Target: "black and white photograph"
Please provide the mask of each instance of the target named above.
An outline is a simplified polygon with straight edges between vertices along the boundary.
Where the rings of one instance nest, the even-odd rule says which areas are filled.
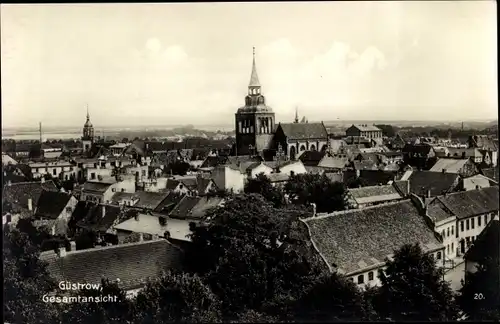
[[[491,0],[463,1],[353,1],[0,4],[1,55],[3,286],[3,324],[101,324],[367,322],[500,322],[500,244],[498,96],[497,3]]]

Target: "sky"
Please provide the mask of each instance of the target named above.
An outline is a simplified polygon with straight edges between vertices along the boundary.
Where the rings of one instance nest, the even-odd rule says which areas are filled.
[[[412,120],[453,121],[498,118],[496,1],[409,1],[371,2],[351,1],[344,2],[112,4],[1,5],[1,61],[2,127],[37,126],[39,121],[48,126],[83,126],[88,105],[93,124],[102,126],[195,124],[233,124],[235,111],[243,105],[251,73],[252,47],[256,48],[257,71],[267,103],[275,112],[277,121],[292,122],[296,108],[311,121],[346,120]]]

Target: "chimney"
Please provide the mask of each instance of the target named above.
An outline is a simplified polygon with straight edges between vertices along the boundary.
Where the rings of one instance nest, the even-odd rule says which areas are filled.
[[[427,191],[427,198],[431,198],[431,191],[429,188]]]
[[[32,198],[28,198],[28,209],[29,211],[33,211],[32,200]]]
[[[70,251],[76,251],[76,242],[74,241],[70,241]]]
[[[61,258],[66,256],[66,248],[64,247],[60,247],[59,249],[58,247],[57,254],[60,258],[61,256]]]
[[[104,218],[106,213],[105,206],[105,205],[100,206],[102,207],[102,218]]]
[[[311,203],[312,208],[313,212],[313,217],[316,217],[316,204],[315,203]]]

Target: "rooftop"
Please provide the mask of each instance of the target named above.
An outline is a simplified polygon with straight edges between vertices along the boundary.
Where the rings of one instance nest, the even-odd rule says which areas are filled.
[[[43,190],[38,200],[36,212],[36,216],[37,216],[49,219],[56,219],[62,212],[68,203],[72,196],[66,193],[59,192],[53,191],[47,191]]]
[[[290,140],[301,139],[327,139],[328,135],[327,131],[323,123],[280,123],[277,128],[281,128],[286,137]]]
[[[445,173],[458,173],[469,161],[469,159],[457,159],[443,158],[439,158],[434,165],[429,171],[436,172],[441,172],[445,169]]]
[[[420,243],[425,251],[429,251],[441,248],[442,244],[437,238],[434,233],[427,225],[417,209],[409,199],[408,200],[356,210],[345,211],[327,215],[309,218],[304,221],[309,228],[313,243],[331,269],[336,268],[342,273],[347,274],[362,270],[368,267],[383,263],[385,258],[391,255],[404,244]]]
[[[113,281],[119,279],[119,286],[124,290],[138,288],[145,284],[148,280],[156,277],[169,268],[180,269],[183,255],[181,250],[164,239],[126,244],[68,252],[64,257],[57,257],[55,253],[43,255],[43,259],[47,260],[49,273],[57,280],[79,283],[100,284],[103,277]]]
[[[458,183],[459,175],[454,173],[447,173],[428,171],[423,171],[413,170],[409,176],[410,184],[410,191],[415,194],[420,196],[427,195],[429,190],[431,196],[435,196],[450,192],[451,192]]]
[[[487,213],[496,212],[499,210],[499,189],[497,186],[491,187],[459,192],[436,197],[445,207],[460,219],[472,216],[475,216]]]

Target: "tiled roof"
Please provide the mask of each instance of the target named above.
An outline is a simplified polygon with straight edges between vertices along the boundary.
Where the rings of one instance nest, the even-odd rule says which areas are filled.
[[[435,222],[439,222],[451,217],[455,217],[455,216],[452,212],[448,210],[444,204],[439,200],[438,199],[434,199],[429,202],[427,208],[427,215]]]
[[[90,181],[88,181],[84,183],[83,190],[86,191],[98,192],[102,193],[109,189],[109,187],[113,184],[109,183],[97,182]]]
[[[444,168],[445,169],[447,174],[448,173],[457,173],[471,160],[467,159],[455,159],[439,158],[434,165],[429,171],[436,172],[442,172]]]
[[[167,181],[166,185],[166,189],[170,190],[174,190],[178,186],[180,182],[177,180],[169,178]]]
[[[157,208],[160,204],[169,194],[167,193],[157,192],[137,191],[134,193],[118,192],[114,193],[111,200],[115,203],[119,203],[120,200],[125,199],[138,199],[138,202],[133,207],[153,210]]]
[[[43,190],[38,200],[36,212],[36,216],[37,216],[49,219],[56,219],[62,212],[68,203],[72,196],[66,193],[59,192],[53,191],[47,191]]]
[[[196,176],[192,176],[188,177],[185,177],[177,179],[177,180],[190,190],[192,191],[196,191],[198,188],[197,180]]]
[[[495,167],[491,168],[484,168],[480,170],[483,175],[496,181],[499,182],[499,171],[498,167]]]
[[[499,188],[495,186],[495,187],[482,188],[477,190],[472,190],[449,194],[436,197],[438,199],[454,214],[460,219],[497,211],[499,210]]]
[[[388,184],[389,181],[394,181],[395,178],[398,179],[398,172],[391,172],[376,170],[360,170],[360,174],[359,177],[363,186],[368,186],[381,185]],[[356,171],[346,171],[343,173],[344,177],[344,182],[347,186],[356,179]]]
[[[480,174],[478,174],[461,180],[464,188],[467,190],[467,188],[469,188],[473,189],[478,187],[483,188],[491,186],[496,184],[493,180],[486,177]]]
[[[403,197],[393,185],[374,186],[357,188],[348,190],[357,203],[361,204],[378,202],[394,200],[398,199],[402,199]]]
[[[466,253],[464,257],[466,260],[474,262],[481,262],[488,258],[495,263],[499,265],[496,269],[500,269],[500,221],[495,219],[490,221],[477,238],[473,244]]]
[[[408,153],[412,153],[422,155],[427,155],[432,149],[432,147],[430,145],[426,144],[407,144],[403,147],[402,152]]]
[[[219,197],[202,197],[198,202],[191,210],[188,215],[191,218],[198,218],[196,219],[204,218],[207,211],[212,208],[218,206],[223,202],[223,198]]]
[[[185,195],[180,201],[174,208],[170,213],[169,216],[177,218],[184,218],[188,217],[192,210],[199,202],[202,198],[200,197],[194,197]]]
[[[175,207],[178,202],[182,199],[183,195],[172,192],[168,192],[168,194],[166,198],[158,205],[154,211],[159,213],[166,214],[170,213],[171,210]]]
[[[207,157],[201,166],[201,168],[206,168],[215,167],[227,163],[228,159],[228,157],[226,156],[207,156]]]
[[[377,165],[375,162],[367,160],[359,161],[355,160],[354,162],[353,160],[353,166],[355,170],[378,170]]]
[[[407,180],[398,180],[393,182],[393,186],[396,188],[401,195],[406,196],[410,194],[410,182]]]
[[[308,225],[311,235],[311,239],[331,269],[337,267],[341,273],[351,273],[376,264],[381,264],[385,258],[391,255],[404,244],[420,243],[425,251],[436,249],[442,246],[435,234],[427,225],[417,209],[409,199],[399,202],[386,204],[363,209],[340,212],[329,215],[310,218],[303,221]]]
[[[456,156],[461,157],[463,156],[467,158],[473,157],[473,158],[477,157],[481,157],[483,156],[479,149],[475,148],[466,149],[460,148],[448,148],[448,153],[452,156]]]
[[[356,128],[360,131],[382,131],[379,128],[374,125],[360,124],[358,124],[350,126]]]
[[[498,151],[498,142],[494,142],[496,141],[491,137],[486,135],[475,135],[470,139],[471,145],[472,143],[474,147],[486,149],[494,151]]]
[[[325,157],[326,153],[327,152],[315,151],[305,151],[300,155],[299,159],[304,165],[305,166],[318,166],[319,162]]]
[[[13,212],[19,212],[28,210],[28,199],[32,199],[32,208],[34,209],[37,204],[42,191],[59,191],[52,180],[51,180],[43,183],[39,182],[20,182],[7,185],[3,188],[3,199],[11,204]]]
[[[215,184],[212,179],[206,178],[197,178],[197,186],[198,194],[201,194],[205,192],[211,183],[215,185]]]
[[[409,178],[410,182],[410,191],[415,194],[420,196],[427,195],[429,189],[431,196],[435,196],[443,194],[449,192],[451,192],[458,183],[459,176],[458,174],[427,171],[423,171],[413,170]]]
[[[300,139],[327,139],[328,135],[327,131],[323,123],[281,123],[277,126],[280,127],[285,135],[289,140]]]
[[[48,266],[49,273],[57,280],[79,283],[100,284],[103,277],[112,281],[119,279],[119,286],[126,290],[141,287],[148,279],[152,279],[169,269],[181,269],[183,252],[177,247],[163,239],[158,240],[133,243],[69,252],[62,258],[45,256]]]
[[[108,230],[115,222],[120,221],[134,217],[139,211],[132,209],[122,209],[121,207],[112,205],[103,205],[87,204],[84,208],[86,207],[87,211],[84,217],[77,222],[77,226],[86,229],[104,232]]]

